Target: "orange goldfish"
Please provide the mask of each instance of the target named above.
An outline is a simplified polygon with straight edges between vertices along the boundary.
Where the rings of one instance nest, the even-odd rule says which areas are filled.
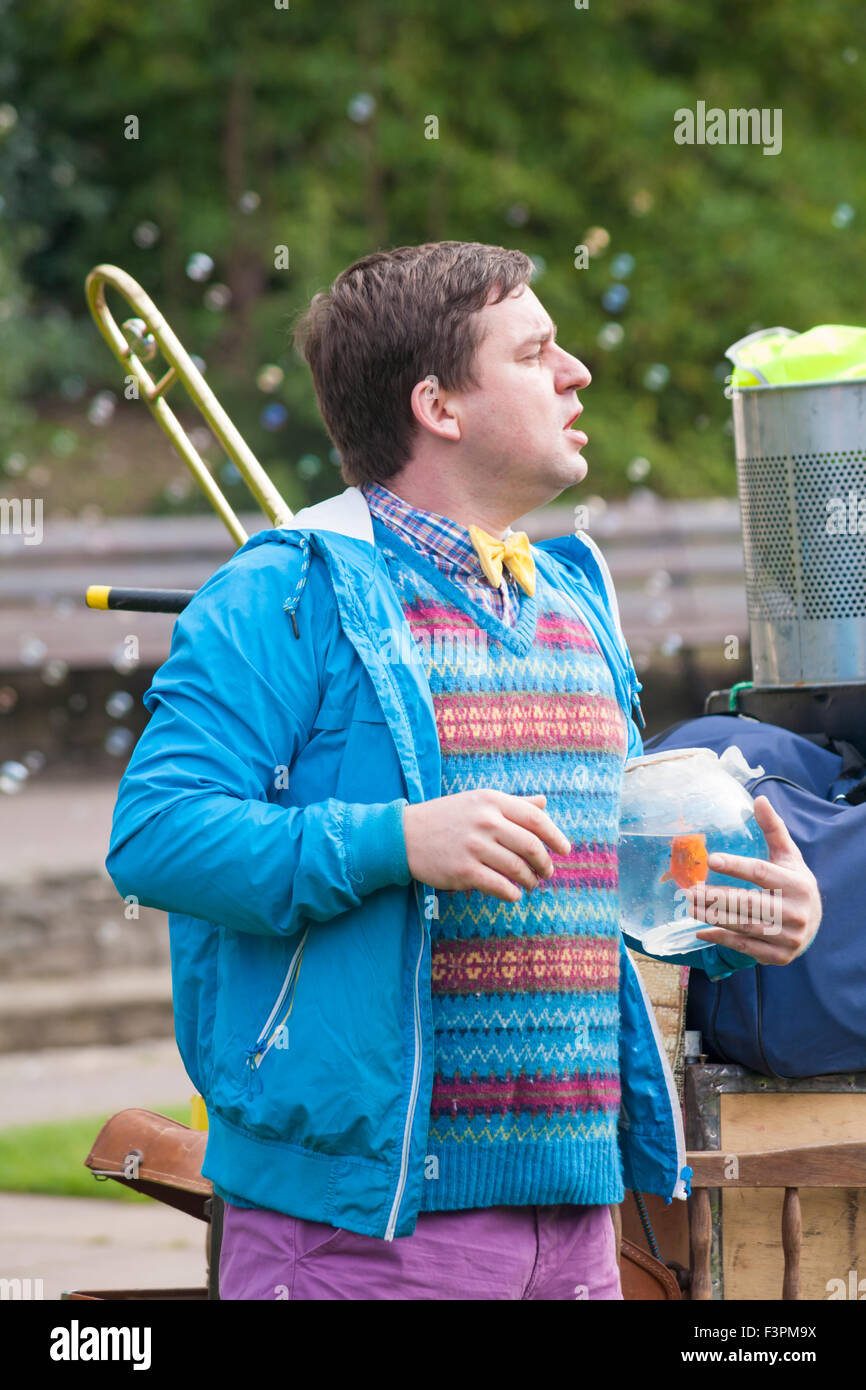
[[[673,881],[682,889],[689,889],[696,883],[705,881],[708,873],[708,857],[704,834],[692,834],[674,837],[672,841],[670,869],[660,877],[660,882]]]

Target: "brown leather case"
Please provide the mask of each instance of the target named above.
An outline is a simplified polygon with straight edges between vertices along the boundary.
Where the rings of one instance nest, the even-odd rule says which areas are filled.
[[[130,1108],[114,1114],[100,1130],[84,1163],[97,1175],[111,1178],[203,1220],[209,1220],[212,1183],[200,1174],[208,1137],[206,1131],[195,1130],[165,1116],[140,1108]]]
[[[658,1260],[626,1238],[622,1238],[620,1249],[620,1276],[624,1300],[640,1301],[659,1300],[682,1300],[682,1294],[674,1273]]]

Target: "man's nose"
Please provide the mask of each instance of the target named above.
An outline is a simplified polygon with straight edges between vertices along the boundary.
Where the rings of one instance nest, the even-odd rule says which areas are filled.
[[[563,379],[563,389],[569,389],[580,390],[585,388],[591,383],[592,377],[587,367],[577,358],[565,353],[560,375]]]

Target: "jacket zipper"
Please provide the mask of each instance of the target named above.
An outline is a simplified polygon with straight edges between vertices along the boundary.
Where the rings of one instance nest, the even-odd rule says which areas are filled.
[[[409,1105],[403,1137],[400,1174],[397,1188],[384,1237],[386,1241],[393,1241],[400,1204],[405,1190],[408,1171],[408,1163],[412,1129],[420,1082],[421,1056],[421,1030],[418,979],[426,936],[423,911],[418,896],[418,882],[414,881],[415,897],[418,904],[421,929],[421,943],[414,974],[414,1021],[415,1043],[413,1074]]]
[[[309,931],[309,926],[305,931],[292,957],[278,995],[269,1016],[253,1046],[247,1052],[246,1056],[250,1082],[285,1024],[292,1010],[295,991],[305,944]],[[277,1025],[271,1031],[273,1023],[291,990],[291,996],[288,1009]]]

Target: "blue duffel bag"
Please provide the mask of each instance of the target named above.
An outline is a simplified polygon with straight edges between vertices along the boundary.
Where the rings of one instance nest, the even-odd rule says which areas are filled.
[[[739,715],[707,715],[680,723],[645,742],[645,752],[705,746],[720,754],[733,743],[740,748],[750,767],[763,767],[765,774],[746,783],[752,796],[765,795],[781,817],[817,880],[823,903],[822,922],[812,943],[801,956],[785,967],[757,965],[712,983],[701,970],[690,971],[686,1027],[701,1030],[704,1050],[711,1061],[734,1062],[771,1077],[793,1078],[866,1069],[866,909],[863,890],[866,873],[866,784],[863,761],[852,746],[820,739],[825,745],[777,726]]]

